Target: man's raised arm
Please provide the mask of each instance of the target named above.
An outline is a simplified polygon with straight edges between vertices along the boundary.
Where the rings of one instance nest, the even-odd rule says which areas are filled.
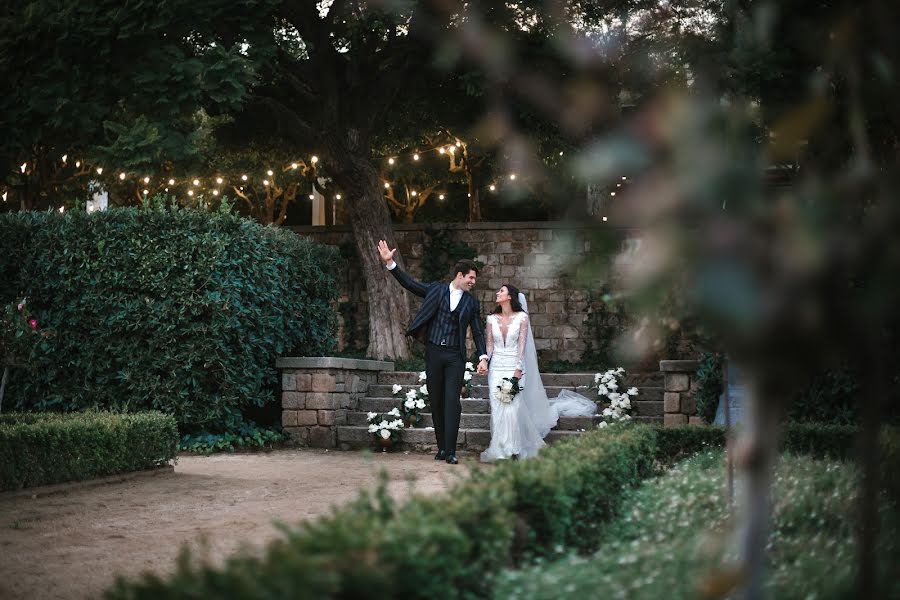
[[[381,240],[378,245],[377,249],[382,260],[386,267],[402,286],[411,292],[421,297],[425,297],[429,287],[417,281],[397,265],[393,258],[398,249],[391,250],[385,240]]]

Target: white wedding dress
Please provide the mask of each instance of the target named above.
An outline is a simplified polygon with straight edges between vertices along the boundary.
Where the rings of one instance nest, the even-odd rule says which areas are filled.
[[[559,416],[592,416],[598,411],[595,401],[573,392],[564,389],[557,398],[549,401],[538,369],[536,350],[527,312],[527,303],[523,293],[519,293],[519,301],[524,310],[514,314],[509,323],[505,339],[500,325],[499,314],[488,315],[486,330],[486,343],[490,364],[488,376],[491,416],[491,439],[489,447],[481,454],[481,460],[487,462],[515,457],[522,459],[533,457],[546,445],[543,439],[557,423]],[[522,369],[521,392],[508,404],[498,399],[498,387],[503,378],[512,377],[517,368]]]

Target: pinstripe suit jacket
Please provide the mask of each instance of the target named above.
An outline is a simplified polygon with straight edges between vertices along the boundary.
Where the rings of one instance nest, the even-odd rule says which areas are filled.
[[[389,272],[395,277],[402,286],[417,296],[424,298],[421,306],[410,324],[406,333],[424,342],[427,336],[428,324],[436,314],[440,303],[449,293],[449,283],[437,282],[426,284],[417,281],[398,265]],[[479,356],[486,355],[486,347],[479,302],[468,292],[464,292],[455,312],[459,315],[459,340],[458,347],[465,360],[466,354],[466,331],[469,326],[472,330],[473,338]]]

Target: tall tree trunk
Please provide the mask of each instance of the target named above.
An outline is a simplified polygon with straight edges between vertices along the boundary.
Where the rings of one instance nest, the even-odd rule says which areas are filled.
[[[388,209],[376,171],[366,158],[336,154],[334,158],[340,168],[334,179],[345,192],[350,222],[361,264],[366,287],[369,311],[369,344],[366,355],[377,359],[390,358],[406,358],[410,356],[408,343],[405,332],[410,320],[410,312],[407,297],[398,284],[385,268],[377,252],[377,243],[383,239],[393,248],[397,247]],[[403,263],[399,254],[396,262]]]
[[[466,170],[468,189],[468,222],[480,222],[482,219],[480,203],[480,187],[479,183],[480,177],[480,169],[476,168],[467,168]]]

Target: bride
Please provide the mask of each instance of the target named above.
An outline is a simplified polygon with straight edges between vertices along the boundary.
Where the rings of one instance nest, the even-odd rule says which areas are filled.
[[[552,402],[548,400],[538,369],[534,339],[528,316],[526,297],[511,285],[503,285],[496,294],[497,307],[487,318],[486,337],[487,353],[490,363],[488,376],[491,416],[491,443],[481,455],[481,460],[487,462],[515,457],[521,459],[534,457],[545,444],[543,439],[557,423],[559,416],[593,416],[596,412],[596,402],[566,390]],[[522,390],[511,402],[503,402],[498,388],[504,378],[519,377]]]

